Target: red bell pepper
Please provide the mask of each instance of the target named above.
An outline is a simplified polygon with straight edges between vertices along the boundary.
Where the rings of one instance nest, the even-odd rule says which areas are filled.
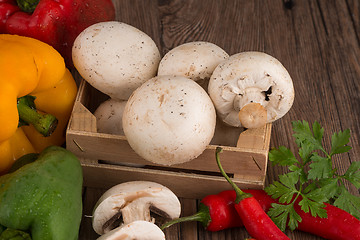
[[[111,0],[0,0],[0,33],[7,33],[31,37],[42,41],[54,47],[65,59],[67,66],[72,67],[72,60],[71,53],[73,42],[80,32],[89,26],[98,22],[109,21],[115,20],[115,9]]]

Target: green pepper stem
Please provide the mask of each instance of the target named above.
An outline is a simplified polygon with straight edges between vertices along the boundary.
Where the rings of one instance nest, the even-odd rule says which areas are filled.
[[[29,13],[33,13],[37,6],[40,0],[16,0],[18,7],[23,11]]]
[[[20,122],[24,122],[28,124],[32,124],[39,133],[46,137],[51,135],[54,131],[56,128],[58,121],[55,116],[54,116],[50,114],[41,114],[36,111],[35,105],[34,103],[35,97],[29,95],[19,98],[18,97],[17,105],[20,121]]]
[[[218,166],[221,173],[230,184],[232,186],[236,193],[236,197],[235,202],[237,204],[242,200],[246,198],[252,197],[252,195],[248,193],[243,192],[229,177],[224,170],[220,162],[220,159],[219,155],[222,151],[222,149],[221,147],[217,147],[216,150],[216,161]]]
[[[193,215],[179,218],[175,219],[164,224],[160,227],[162,231],[163,230],[166,228],[178,223],[192,221],[196,221],[201,222],[204,227],[207,227],[209,224],[211,220],[209,209],[205,204],[201,203],[200,203],[199,207],[199,211]]]

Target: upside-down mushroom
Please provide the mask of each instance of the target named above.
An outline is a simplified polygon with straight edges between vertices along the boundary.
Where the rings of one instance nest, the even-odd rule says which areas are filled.
[[[145,221],[139,220],[138,220],[114,229],[96,239],[99,240],[165,240],[165,236],[163,231],[156,225],[153,223]]]
[[[218,65],[211,77],[209,82],[208,91],[220,118],[228,125],[237,127],[254,128],[262,126],[266,123],[272,122],[284,116],[290,109],[294,100],[294,89],[292,80],[288,72],[278,60],[268,54],[260,52],[243,52],[231,56],[226,60]]]
[[[180,216],[181,206],[178,198],[170,189],[158,183],[147,181],[131,181],[129,182],[121,183],[107,190],[99,199],[94,207],[93,216],[93,228],[95,232],[101,235],[110,231],[123,224],[128,224],[135,221],[140,220],[151,222],[155,222],[155,218],[151,214],[151,212],[168,219],[173,219]]]

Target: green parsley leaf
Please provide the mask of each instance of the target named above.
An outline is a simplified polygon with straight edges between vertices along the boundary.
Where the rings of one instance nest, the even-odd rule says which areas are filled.
[[[285,231],[287,225],[289,226],[291,230],[295,230],[297,228],[298,224],[301,220],[301,218],[298,213],[294,210],[293,204],[285,205],[273,203],[271,208],[269,209],[268,214],[273,220],[276,225],[278,226],[281,231]],[[290,219],[289,221],[287,220]]]
[[[341,191],[338,198],[334,201],[333,205],[342,209],[348,212],[352,215],[358,219],[360,218],[360,197],[355,196],[348,192],[348,190],[343,186],[341,186]]]
[[[281,146],[277,149],[272,149],[269,153],[269,160],[275,163],[283,166],[286,166],[298,163],[298,161],[290,150],[283,146]]]
[[[288,225],[289,227],[292,231],[296,229],[298,225],[298,222],[301,222],[302,220],[300,216],[296,211],[294,208],[295,207],[290,207],[290,205],[288,205],[289,207],[289,211],[288,209],[289,215],[289,220]]]
[[[291,205],[283,205],[275,203],[274,203],[270,206],[272,206],[267,213],[278,227],[281,231],[285,231],[287,223],[288,216],[289,214],[287,210],[288,207],[286,207]]]
[[[305,194],[309,193],[309,192],[314,190],[318,188],[318,186],[313,182],[309,183],[305,188],[304,190],[303,188],[303,193]]]
[[[326,218],[327,216],[324,201],[325,203],[328,199],[325,194],[323,190],[324,189],[318,188],[306,194],[302,195],[303,199],[299,202],[299,204],[304,212],[309,212],[309,209],[313,217],[318,216],[322,218]]]
[[[314,137],[317,141],[318,142],[321,144],[322,143],[323,133],[324,135],[324,130],[316,120],[313,125],[313,129]]]
[[[359,189],[360,187],[360,161],[356,161],[358,162],[353,162],[348,169],[344,175],[344,178],[348,180],[350,182],[357,188]]]
[[[310,168],[308,176],[309,179],[318,179],[327,178],[333,175],[333,172],[331,159],[326,158],[319,156],[316,152],[311,158],[312,162],[309,166]]]
[[[311,156],[313,155],[313,151],[317,150],[315,146],[316,145],[308,144],[302,144],[301,147],[298,152],[303,162],[301,163],[304,165],[311,161]]]
[[[300,148],[304,144],[308,144],[313,145],[313,148],[316,149],[320,150],[325,151],[323,148],[321,139],[318,139],[319,136],[315,137],[314,136],[310,128],[309,124],[305,121],[296,121],[298,122],[293,122],[293,131],[296,133],[293,135],[295,138],[295,140]],[[315,128],[317,132],[316,133],[317,135],[321,135],[322,136],[323,129],[317,130],[319,129]]]
[[[297,193],[297,190],[293,188],[290,188],[281,183],[277,181],[276,180],[273,184],[266,188],[265,191],[274,198],[279,200],[280,203],[290,202],[293,197],[294,194]]]
[[[323,179],[320,179],[318,183],[321,188],[322,192],[327,199],[328,200],[335,197],[339,191],[340,186],[338,184],[338,178],[327,178]]]
[[[303,168],[296,165],[291,165],[290,167],[289,165],[289,170],[294,173],[291,174],[294,174],[298,176],[299,176],[299,180],[301,184],[305,183],[307,180],[307,175],[304,171]]]
[[[332,142],[331,151],[330,155],[331,155],[348,152],[351,148],[352,147],[345,145],[348,144],[350,136],[350,130],[348,129],[342,132],[334,133],[332,136]]]
[[[326,218],[327,216],[326,210],[323,208],[325,208],[325,204],[318,202],[306,197],[305,199],[305,197],[299,202],[299,206],[301,206],[301,210],[307,213],[308,212],[310,211],[311,215],[314,217],[318,216],[322,218]]]
[[[290,189],[296,190],[295,184],[298,182],[298,178],[299,178],[298,174],[291,172],[292,173],[283,174],[285,175],[280,175],[279,178],[280,182]]]
[[[325,207],[325,205],[323,203],[327,201],[329,199],[326,196],[326,195],[323,188],[318,188],[310,192],[305,195],[302,196],[305,197],[315,202],[321,203],[319,204],[323,206],[321,207]]]

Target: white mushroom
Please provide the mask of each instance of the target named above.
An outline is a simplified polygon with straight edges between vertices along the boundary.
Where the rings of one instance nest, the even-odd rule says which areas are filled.
[[[122,126],[122,117],[123,113],[126,103],[126,101],[112,99],[110,98],[99,105],[95,111],[94,114],[97,120],[97,131],[101,133],[105,133],[118,135],[122,135],[124,134]]]
[[[208,82],[209,79],[216,66],[225,59],[229,57],[229,56],[223,49],[216,45],[212,43],[208,42],[196,41],[198,42],[191,42],[180,45],[172,49],[162,58],[160,62],[158,71],[158,75],[175,75],[184,76],[196,81],[200,84],[203,85]]]
[[[294,99],[294,89],[292,80],[289,74],[282,64],[275,58],[267,54],[260,52],[243,52],[231,56],[226,60],[217,66],[212,75],[209,82],[208,92],[213,101],[219,116],[223,121],[229,125],[238,127],[255,128],[278,119],[285,115],[292,106]]]
[[[165,240],[165,235],[163,231],[156,225],[154,223],[138,220],[140,221],[135,221],[125,225],[123,225],[97,238],[97,240]]]
[[[179,218],[181,211],[181,206],[178,198],[170,189],[158,183],[146,181],[130,181],[115,186],[106,191],[97,202],[94,208],[93,215],[93,230],[100,235],[108,232],[122,224],[127,224],[137,220],[155,222],[155,219],[151,216],[150,212],[152,212],[162,216],[165,218],[170,219]]]
[[[143,32],[136,28],[121,22],[110,21],[108,22],[103,22],[92,25],[87,28],[79,34],[74,42],[72,53],[74,65],[82,77],[94,87],[112,98],[126,100],[137,87],[147,80],[155,76],[157,71],[159,62],[161,58],[158,48],[152,39]]]
[[[210,142],[214,134],[216,119],[216,113],[212,101],[206,92],[202,87],[192,80],[181,76],[158,76],[149,80],[136,90],[127,102],[123,115],[123,127],[125,135],[130,145],[135,152],[146,160],[163,165],[170,165],[177,164],[189,161],[199,156]]]

